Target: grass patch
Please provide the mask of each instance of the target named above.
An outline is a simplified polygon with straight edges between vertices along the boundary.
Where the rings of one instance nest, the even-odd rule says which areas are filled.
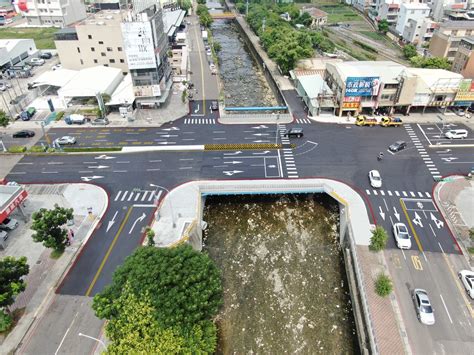
[[[7,149],[9,153],[22,153],[26,152],[27,148],[24,146],[17,145],[13,145],[9,147]]]
[[[19,308],[14,310],[10,315],[13,321],[13,322],[10,328],[7,330],[3,332],[0,332],[0,335],[5,339],[8,335],[14,328],[21,318],[25,312],[26,307],[22,307],[24,308]]]
[[[64,251],[52,250],[50,254],[51,259],[55,259],[56,260],[58,259],[63,255]]]
[[[37,49],[55,49],[54,38],[54,34],[59,30],[56,28],[4,28],[0,29],[0,39],[34,39]]]
[[[389,38],[386,36],[380,33],[371,31],[359,31],[359,33],[371,39],[384,42],[389,41]]]
[[[324,5],[319,6],[320,9],[328,13],[328,23],[348,22],[349,21],[353,22],[356,21],[362,21],[362,18],[352,7],[341,4],[330,4]]]
[[[34,153],[41,153],[46,151],[47,149],[47,147],[46,146],[42,147],[44,146],[33,146],[27,151]]]
[[[110,148],[105,147],[101,148],[90,147],[78,148],[70,147],[66,147],[62,149],[65,152],[113,152],[120,151],[123,149],[120,147],[108,147]]]
[[[356,40],[352,41],[357,45],[363,49],[368,51],[370,52],[377,53],[377,50],[374,48],[362,42]]]

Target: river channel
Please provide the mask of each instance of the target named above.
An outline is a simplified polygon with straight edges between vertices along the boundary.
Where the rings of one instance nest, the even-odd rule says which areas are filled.
[[[224,92],[225,102],[225,106],[230,107],[255,106],[276,106],[278,103],[263,74],[250,53],[246,44],[239,32],[236,24],[230,20],[215,20],[211,27],[214,39],[221,45],[221,50],[218,54],[219,64],[219,71],[221,86]]]

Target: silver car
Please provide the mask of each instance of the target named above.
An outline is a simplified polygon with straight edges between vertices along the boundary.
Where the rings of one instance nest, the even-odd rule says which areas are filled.
[[[72,136],[65,136],[58,138],[53,141],[58,145],[72,145],[76,143],[76,138]]]
[[[427,292],[423,289],[414,289],[413,294],[413,298],[415,305],[417,316],[421,323],[427,325],[431,325],[435,324],[434,310],[430,302]]]

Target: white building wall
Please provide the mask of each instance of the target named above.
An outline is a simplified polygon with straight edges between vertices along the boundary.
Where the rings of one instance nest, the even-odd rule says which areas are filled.
[[[28,56],[35,54],[37,50],[35,43],[33,39],[16,39],[12,40],[0,40],[0,67],[11,61],[17,62],[14,59],[21,56],[23,54],[27,52]],[[12,46],[8,44],[9,41],[16,43]]]
[[[28,11],[22,13],[22,15],[26,17],[28,24],[33,25],[46,25],[63,27],[82,20],[86,18],[86,8],[84,0],[28,0],[27,5]]]
[[[418,22],[423,19],[429,17],[430,10],[427,4],[401,4],[400,10],[396,26],[396,31],[401,35],[403,35],[406,26],[409,19]]]

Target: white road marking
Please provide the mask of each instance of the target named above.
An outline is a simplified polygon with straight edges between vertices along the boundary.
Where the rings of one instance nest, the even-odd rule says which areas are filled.
[[[121,189],[117,194],[114,200],[115,201],[117,201],[119,198],[122,192]]]
[[[21,163],[17,163],[17,165],[31,165],[34,163],[32,162],[19,162]]]
[[[124,201],[128,193],[128,191],[125,191],[122,197],[121,201]]]
[[[56,174],[59,172],[55,171],[43,171],[40,173],[46,174],[50,173],[52,174]]]
[[[129,161],[118,161],[115,163],[120,164],[127,164],[131,162]]]
[[[434,236],[437,237],[437,236],[431,224],[429,224],[429,226]]]
[[[402,191],[403,196],[406,197],[408,196],[406,192],[404,191]]]
[[[397,191],[395,191],[396,196],[400,196],[399,192]]]
[[[22,175],[27,173],[25,172],[11,172],[8,174],[13,175]]]
[[[447,307],[443,297],[440,293],[440,297],[441,299],[443,304],[449,319],[452,325],[453,322]]]
[[[137,201],[139,199],[140,195],[141,194],[137,194],[134,200],[135,201]]]
[[[77,312],[74,316],[74,317],[66,331],[57,349],[56,350],[54,355],[57,355],[64,342],[66,337],[70,330],[77,317],[79,312]]]
[[[192,167],[180,167],[179,170],[185,170],[192,169]]]
[[[46,164],[51,165],[61,165],[64,163],[62,162],[49,162]]]
[[[130,193],[129,197],[127,201],[131,201],[134,195],[134,192],[131,192],[131,195]]]
[[[430,198],[431,198],[431,196],[427,191],[426,193],[427,197]]]
[[[377,190],[373,190],[374,195],[378,195],[378,194]]]
[[[389,190],[387,191],[389,196],[392,196],[392,192]]]
[[[143,201],[147,198],[146,197],[150,191],[144,191],[144,195],[143,193],[141,201]]]
[[[128,171],[126,170],[115,170],[112,172],[117,173],[125,173]]]
[[[384,196],[385,196],[385,194],[384,190],[380,190],[381,195]]]
[[[389,211],[387,203],[384,197],[383,200],[383,201],[387,211]]]
[[[195,159],[193,158],[181,158],[178,160],[183,161],[192,161]]]
[[[153,168],[149,169],[146,169],[146,171],[160,171],[160,169],[158,168]]]
[[[424,197],[422,193],[420,192],[418,192],[419,197],[423,197],[422,198]]]
[[[149,162],[154,163],[163,161],[161,160],[149,160]]]
[[[77,171],[80,173],[92,173],[92,170],[86,170],[84,171]]]
[[[406,260],[406,256],[403,249],[401,249],[402,254],[404,258],[404,260]]]

